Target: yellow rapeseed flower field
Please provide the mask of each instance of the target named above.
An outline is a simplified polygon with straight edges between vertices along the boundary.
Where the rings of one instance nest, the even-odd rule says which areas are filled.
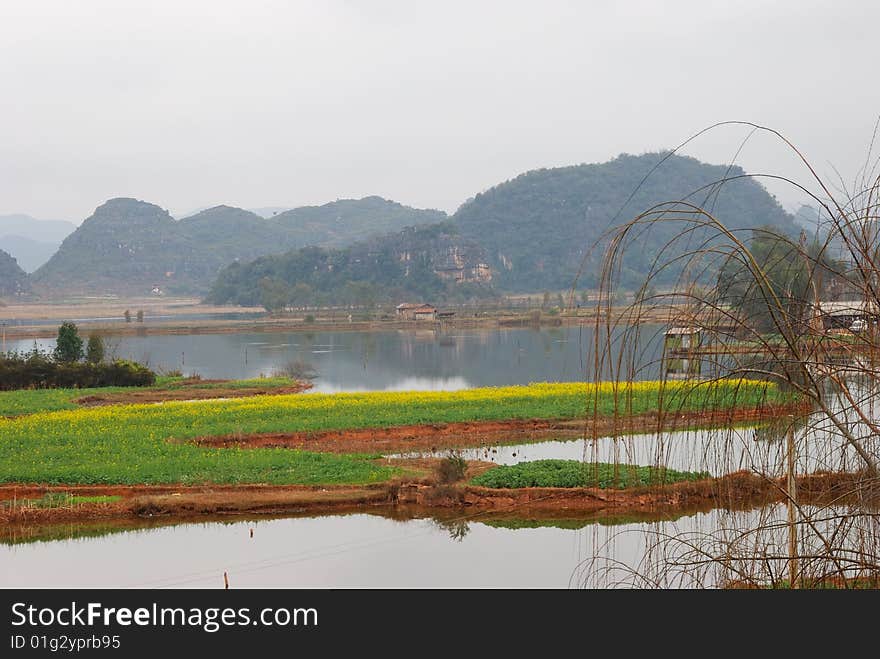
[[[201,436],[387,427],[412,424],[515,419],[570,419],[592,414],[636,414],[663,408],[669,410],[725,409],[785,401],[785,395],[766,381],[724,380],[697,384],[685,382],[585,383],[536,383],[523,386],[489,387],[447,392],[432,391],[270,395],[238,399],[111,406],[38,413],[13,419],[0,419],[0,482],[107,483],[267,482],[280,483],[365,482],[386,479],[392,472],[361,456],[326,455],[279,449],[215,449],[196,446],[186,441]]]

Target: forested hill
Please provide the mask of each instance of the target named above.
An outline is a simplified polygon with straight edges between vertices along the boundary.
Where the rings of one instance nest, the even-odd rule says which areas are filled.
[[[694,195],[694,191],[718,180],[743,174],[741,168],[709,165],[689,157],[671,156],[636,191],[643,179],[665,154],[655,154],[637,156],[621,155],[610,162],[531,171],[492,188],[464,204],[452,217],[463,236],[479,241],[485,248],[499,288],[510,291],[532,291],[563,289],[571,285],[586,251],[613,224],[620,224],[658,203],[685,199],[712,210],[717,218],[732,228],[771,226],[786,234],[796,235],[799,230],[793,219],[757,181],[745,178],[725,183],[720,192],[707,203],[707,191]],[[656,224],[635,249],[629,250],[620,282],[632,286],[640,285],[660,249],[682,227],[681,223]],[[589,260],[579,281],[579,288],[596,285],[604,250],[598,249]],[[680,267],[667,270],[667,281],[682,271]],[[693,235],[691,244],[699,244],[700,235]]]
[[[27,275],[19,266],[15,258],[3,250],[0,250],[0,297],[9,297],[17,295],[27,291],[28,287],[28,280]]]
[[[280,255],[264,257],[249,263],[233,263],[221,273],[205,301],[218,304],[262,305],[271,310],[292,306],[307,306],[325,304],[348,304],[369,305],[376,302],[425,301],[463,301],[492,295],[490,271],[484,267],[486,253],[477,243],[462,238],[450,222],[415,227],[361,242],[344,249],[303,248]]]
[[[317,206],[300,207],[276,215],[271,219],[288,230],[297,246],[310,246],[341,247],[382,234],[398,231],[406,227],[441,222],[447,219],[446,213],[438,210],[414,209],[374,195],[357,200],[348,199]]]
[[[156,286],[170,294],[200,294],[206,292],[221,269],[237,260],[248,261],[258,257],[308,245],[343,246],[369,235],[409,226],[435,222],[447,216],[440,211],[413,209],[375,196],[359,200],[342,200],[321,206],[296,209],[266,219],[248,211],[227,206],[217,206],[176,222],[168,212],[156,205],[129,198],[113,199],[103,204],[68,237],[49,261],[34,273],[32,280],[40,292],[147,294]]]

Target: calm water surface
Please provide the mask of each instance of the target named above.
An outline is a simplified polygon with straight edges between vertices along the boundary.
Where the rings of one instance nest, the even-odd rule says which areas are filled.
[[[73,587],[223,587],[223,571],[228,572],[232,587],[542,587],[556,588],[660,585],[665,587],[712,586],[736,575],[719,564],[692,565],[694,546],[714,552],[723,547],[728,565],[743,574],[769,569],[775,574],[784,574],[784,559],[751,560],[756,545],[768,554],[786,556],[785,506],[775,506],[751,511],[714,511],[681,516],[675,520],[655,521],[569,519],[541,523],[548,525],[530,529],[530,521],[480,519],[480,513],[449,520],[414,519],[398,521],[376,515],[362,514],[225,523],[202,523],[124,532],[85,539],[66,539],[0,546],[0,585],[8,587],[68,586]],[[876,522],[862,517],[849,525],[835,541],[864,547],[865,537],[877,538]],[[806,511],[816,517],[816,536],[806,525],[801,531],[801,551],[806,552],[837,526],[824,520],[831,511]],[[742,528],[764,528],[756,534],[742,534]]]
[[[457,586],[564,587],[583,585],[585,562],[612,553],[618,560],[639,561],[645,550],[644,530],[698,529],[717,523],[714,512],[668,522],[610,525],[584,521],[583,528],[511,528],[475,521],[438,523],[429,519],[400,521],[364,514],[251,522],[192,524],[140,531],[128,531],[95,538],[48,541],[0,547],[0,580],[4,586],[204,587],[221,585],[223,572],[228,571],[232,584],[239,587],[386,587],[453,587]]]
[[[560,328],[453,331],[315,332],[131,336],[110,338],[110,351],[118,356],[145,362],[156,368],[180,370],[187,374],[197,373],[206,378],[247,378],[273,374],[290,362],[310,364],[318,373],[315,390],[322,392],[378,390],[453,390],[471,387],[519,384],[541,381],[575,381],[594,378],[593,328],[565,327]],[[656,378],[659,371],[657,364],[661,343],[657,327],[647,327],[638,361],[645,365],[638,375],[640,379]],[[31,339],[10,342],[11,350],[29,350],[35,342]],[[36,340],[39,347],[52,350],[55,339]]]

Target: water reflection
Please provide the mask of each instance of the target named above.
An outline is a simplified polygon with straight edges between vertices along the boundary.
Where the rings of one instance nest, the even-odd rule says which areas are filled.
[[[530,526],[528,520],[449,511],[437,518],[413,516],[412,511],[387,511],[385,516],[366,514],[193,524],[125,531],[84,539],[41,541],[0,547],[0,582],[4,587],[69,586],[222,587],[222,573],[227,570],[233,587],[458,587],[567,587],[581,562],[592,556],[596,532],[606,541],[618,528],[638,528],[640,522],[624,517],[617,527],[616,520],[594,515],[581,519],[581,529],[567,520],[548,520]]]
[[[518,517],[516,511],[494,514],[447,511],[438,517],[421,517],[427,513],[395,510],[366,514],[186,524],[135,531],[129,530],[82,540],[73,539],[0,546],[0,585],[7,587],[71,586],[118,587],[222,587],[222,572],[228,572],[233,587],[606,587],[618,586],[663,587],[718,586],[734,580],[768,583],[785,578],[788,532],[784,506],[776,505],[747,511],[718,509],[707,512],[687,512],[665,519],[649,513],[618,517],[558,513],[566,516]],[[854,515],[844,507],[803,509],[810,521],[799,524],[799,552],[804,575],[814,578],[837,572],[841,565],[823,557],[822,543],[832,539],[837,556],[874,556],[880,529],[875,515]],[[843,572],[856,577],[857,567],[850,562]]]
[[[408,389],[441,389],[518,384],[540,381],[592,381],[595,368],[593,327],[566,327],[543,329],[528,328],[443,332],[430,330],[367,332],[314,332],[128,336],[110,338],[110,351],[117,356],[145,362],[156,368],[200,374],[204,378],[247,378],[271,375],[293,362],[311,365],[317,372],[316,388],[324,392]],[[641,356],[645,365],[638,373],[640,380],[658,377],[659,334],[646,332]],[[8,342],[11,350],[28,350],[34,345],[33,339]],[[35,342],[43,349],[52,350],[54,339],[40,339]]]
[[[554,459],[660,466],[678,470],[706,472],[718,476],[744,470],[773,477],[783,476],[787,470],[788,445],[785,439],[791,423],[770,423],[756,427],[741,427],[644,433],[586,440],[582,438],[549,438],[541,436],[511,444],[495,444],[459,449],[465,459],[492,462],[501,465],[511,465],[527,461]],[[824,471],[855,471],[865,466],[853,446],[839,433],[828,432],[825,416],[816,414],[795,427],[795,472],[803,474]],[[872,455],[880,455],[880,437],[873,435],[861,438],[861,447]],[[391,457],[430,457],[442,455],[447,451],[402,453]]]

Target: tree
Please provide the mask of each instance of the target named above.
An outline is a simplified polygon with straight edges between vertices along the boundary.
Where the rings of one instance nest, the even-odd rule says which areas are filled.
[[[143,323],[144,319],[144,314],[143,310],[138,310],[136,315],[136,319],[138,323]]]
[[[78,334],[78,330],[75,324],[71,322],[64,322],[59,328],[55,347],[53,355],[57,362],[71,363],[78,361],[83,358],[84,353],[83,348],[83,340]]]
[[[260,304],[269,312],[283,311],[289,302],[290,292],[288,287],[284,282],[268,277],[264,277],[260,282]]]
[[[86,360],[91,363],[97,364],[103,361],[105,353],[104,343],[101,337],[94,334],[89,336],[86,348]]]
[[[124,318],[126,323],[130,323],[132,319],[130,310],[126,309],[124,313]]]
[[[823,280],[827,282],[841,266],[829,259],[818,242],[807,246],[804,239],[799,244],[776,232],[770,227],[754,230],[748,247],[755,264],[743,254],[737,254],[728,258],[718,275],[718,291],[722,302],[726,302],[739,311],[745,323],[762,331],[775,330],[782,319],[779,315],[784,313],[786,322],[802,331],[812,304],[823,295]]]

